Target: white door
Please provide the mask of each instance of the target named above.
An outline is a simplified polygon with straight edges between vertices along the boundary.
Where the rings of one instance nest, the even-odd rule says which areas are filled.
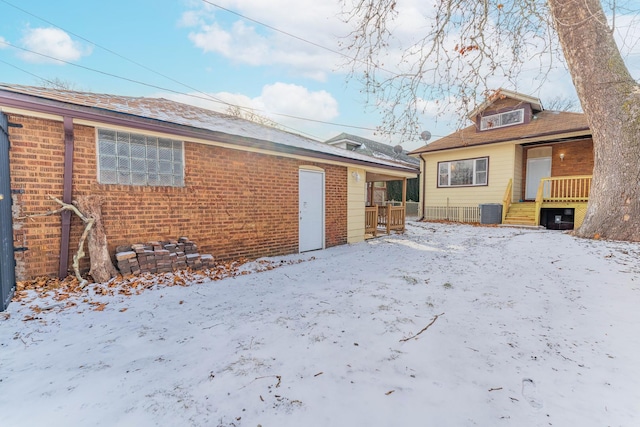
[[[526,185],[525,199],[530,200],[535,199],[536,197],[541,178],[546,178],[551,176],[551,157],[545,157],[543,158],[533,158],[527,160]]]
[[[309,251],[319,249],[323,249],[324,245],[324,173],[319,171],[299,170],[299,252]]]

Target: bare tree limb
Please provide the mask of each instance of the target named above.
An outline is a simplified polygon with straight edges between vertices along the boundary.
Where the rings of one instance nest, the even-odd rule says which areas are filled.
[[[31,219],[35,217],[49,216],[57,214],[63,211],[73,211],[85,224],[85,228],[79,241],[78,250],[73,257],[73,264],[72,264],[74,271],[76,277],[80,283],[80,287],[84,287],[88,282],[86,279],[82,278],[79,268],[79,260],[85,256],[84,248],[84,244],[90,230],[93,226],[95,222],[95,219],[84,215],[75,205],[66,203],[55,197],[48,194],[48,198],[61,205],[61,208],[43,213],[23,216],[17,219]]]
[[[399,340],[399,342],[406,342],[412,339],[416,339],[419,335],[426,331],[429,327],[433,325],[437,319],[439,317],[445,314],[444,312],[442,313],[434,316],[434,317],[431,322],[416,334],[410,337]]]

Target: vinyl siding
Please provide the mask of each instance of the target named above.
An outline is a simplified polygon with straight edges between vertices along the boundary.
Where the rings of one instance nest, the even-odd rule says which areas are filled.
[[[509,180],[513,177],[516,170],[514,149],[514,143],[506,143],[487,146],[448,150],[444,152],[427,153],[423,155],[426,161],[425,180],[426,191],[423,191],[426,206],[476,206],[483,203],[501,203]],[[438,170],[438,162],[451,161],[480,157],[489,157],[488,186],[451,187],[443,188],[437,188]]]
[[[356,243],[364,240],[365,230],[365,216],[366,194],[365,190],[366,182],[366,170],[357,168],[348,168],[347,179],[347,243]],[[360,177],[357,182],[353,174],[357,173]]]

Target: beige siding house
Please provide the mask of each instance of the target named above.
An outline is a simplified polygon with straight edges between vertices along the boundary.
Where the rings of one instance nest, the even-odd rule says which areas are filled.
[[[541,101],[529,96],[501,89],[468,116],[474,124],[409,153],[421,159],[421,179],[420,186],[421,214],[424,219],[543,226],[550,228],[565,229],[578,227],[583,221],[589,194],[593,161],[593,148],[590,130],[583,114],[543,110]],[[483,208],[485,213],[491,211],[494,215],[483,215]]]

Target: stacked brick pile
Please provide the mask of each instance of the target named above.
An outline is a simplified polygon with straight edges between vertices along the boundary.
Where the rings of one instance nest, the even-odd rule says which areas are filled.
[[[118,268],[122,275],[148,273],[164,273],[189,268],[195,270],[214,267],[214,257],[209,254],[199,254],[196,244],[186,237],[182,237],[177,240],[159,241],[150,242],[145,244],[138,243],[128,246],[117,246],[116,251],[116,259]]]
[[[140,274],[141,270],[138,261],[136,252],[129,250],[124,250],[116,253],[116,259],[119,271],[124,275],[131,274]]]

